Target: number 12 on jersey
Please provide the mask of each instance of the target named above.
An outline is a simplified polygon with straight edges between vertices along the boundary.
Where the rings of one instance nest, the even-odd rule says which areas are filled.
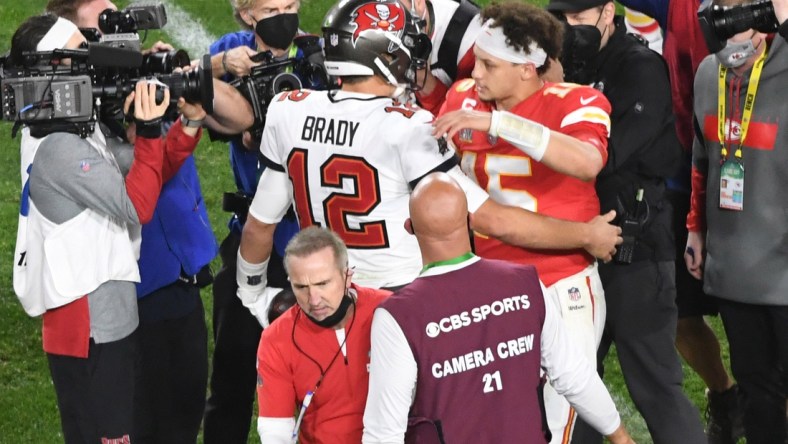
[[[369,215],[381,201],[381,194],[377,169],[370,164],[362,157],[335,154],[330,156],[319,168],[319,187],[339,190],[328,195],[322,202],[322,208],[314,209],[311,204],[310,193],[310,181],[316,179],[309,176],[308,161],[308,150],[294,147],[287,160],[287,168],[289,177],[293,185],[293,191],[296,210],[302,228],[314,225],[320,225],[315,218],[315,213],[322,213],[326,222],[327,227],[337,233],[349,248],[364,249],[387,248],[389,243],[385,220],[362,222],[358,223],[359,228],[352,228],[348,223],[349,218]],[[345,178],[353,183],[353,192],[343,192]]]

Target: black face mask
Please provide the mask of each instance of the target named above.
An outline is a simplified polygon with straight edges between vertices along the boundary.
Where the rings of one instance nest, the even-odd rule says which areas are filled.
[[[298,31],[299,21],[298,13],[282,13],[257,21],[255,28],[255,32],[267,46],[278,49],[285,49],[289,47]]]
[[[564,75],[565,81],[581,84],[589,84],[593,81],[592,74],[589,69],[589,64],[599,52],[601,43],[602,34],[596,26],[590,25],[575,25],[573,26],[566,24],[565,36],[563,44],[561,62],[564,69]]]
[[[350,296],[347,289],[340,304],[336,311],[322,320],[317,320],[305,312],[304,313],[308,319],[317,325],[324,328],[333,328],[344,319],[351,304],[354,304],[354,300]]]

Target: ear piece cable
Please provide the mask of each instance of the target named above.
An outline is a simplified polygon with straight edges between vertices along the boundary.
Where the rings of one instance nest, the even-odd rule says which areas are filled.
[[[351,298],[354,310],[351,320],[346,330],[345,336],[338,349],[325,369],[325,371],[319,362],[307,353],[300,347],[295,339],[296,326],[303,311],[299,307],[295,318],[291,334],[291,339],[297,350],[315,364],[321,372],[313,390],[307,392],[300,408],[292,434],[292,439],[294,443],[297,439],[299,430],[306,411],[311,402],[313,397],[319,388],[326,374],[334,364],[345,346],[350,332],[355,322],[356,312],[355,299]],[[348,364],[347,356],[345,356],[345,364]]]

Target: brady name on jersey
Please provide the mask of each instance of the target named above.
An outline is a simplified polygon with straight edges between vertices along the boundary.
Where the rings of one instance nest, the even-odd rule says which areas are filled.
[[[354,281],[366,286],[387,287],[405,284],[417,276],[421,268],[420,255],[416,239],[405,231],[404,223],[408,215],[408,200],[412,185],[431,171],[447,171],[458,164],[457,158],[451,150],[441,150],[436,140],[430,135],[432,114],[415,106],[400,104],[391,98],[341,91],[317,91],[301,90],[281,93],[270,105],[261,148],[263,160],[267,167],[286,173],[290,181],[293,199],[301,227],[320,225],[335,231],[347,244],[351,266],[355,266]],[[298,131],[287,130],[294,127],[302,129]],[[314,110],[322,110],[319,117]]]

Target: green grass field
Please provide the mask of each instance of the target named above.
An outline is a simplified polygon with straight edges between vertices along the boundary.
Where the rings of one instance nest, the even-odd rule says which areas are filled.
[[[10,139],[10,123],[0,123],[0,410],[0,444],[21,443],[52,443],[63,442],[54,393],[41,343],[39,319],[31,319],[24,313],[13,292],[11,266],[13,257],[20,189],[18,140]],[[221,211],[221,194],[232,189],[233,184],[225,146],[220,143],[210,143],[205,136],[196,153],[204,192],[217,240],[222,240],[226,234],[226,214]],[[201,24],[210,35],[217,36],[237,29],[227,0],[165,0],[169,15],[171,6],[178,6]],[[624,416],[624,421],[639,443],[651,442],[644,424],[629,400],[613,350],[607,360],[606,382]],[[0,5],[0,54],[8,49],[13,31],[29,16],[42,12],[47,0],[28,0],[24,2],[1,0]],[[332,0],[303,0],[301,11],[301,27],[310,32],[319,32],[320,21]],[[704,407],[703,384],[694,372],[685,366],[685,390],[700,410]],[[186,44],[170,37],[183,34],[182,29],[172,29],[172,22],[164,30],[162,38],[172,42],[178,48]],[[203,293],[209,329],[211,316],[210,290]],[[722,336],[721,327],[717,319],[711,319],[714,329]],[[251,431],[249,442],[259,442],[256,432]],[[190,51],[193,59],[201,53]],[[196,51],[207,52],[206,46]],[[116,2],[121,7],[128,2]],[[727,354],[727,343],[723,350]],[[152,35],[147,43],[152,43]]]

